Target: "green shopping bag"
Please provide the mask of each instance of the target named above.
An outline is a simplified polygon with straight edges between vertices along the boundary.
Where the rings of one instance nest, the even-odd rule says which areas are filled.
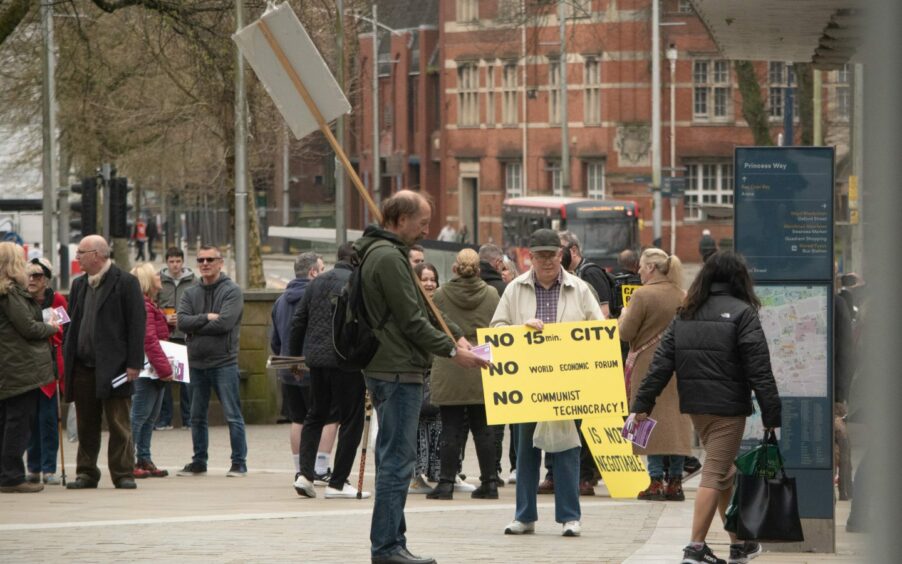
[[[758,446],[736,458],[733,464],[738,467],[731,499],[725,514],[725,530],[736,533],[738,526],[737,522],[739,511],[739,492],[738,481],[740,475],[763,477],[770,479],[774,478],[783,468],[783,462],[775,432],[766,432]]]

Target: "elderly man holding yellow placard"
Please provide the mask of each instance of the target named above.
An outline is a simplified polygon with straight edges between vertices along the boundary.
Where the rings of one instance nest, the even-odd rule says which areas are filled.
[[[603,319],[603,314],[589,286],[577,277],[566,272],[561,265],[562,250],[559,235],[551,229],[539,229],[530,236],[529,245],[532,268],[512,281],[504,293],[491,322],[492,327],[523,325],[541,332],[546,324]],[[555,421],[541,423],[540,433],[543,437],[562,434],[570,440],[564,441],[566,448],[555,453],[555,520],[563,525],[563,536],[580,536],[579,476],[580,442],[575,423],[571,421]],[[534,532],[537,519],[537,495],[541,450],[535,445],[536,423],[519,424],[515,518],[505,529],[505,534],[524,534]]]

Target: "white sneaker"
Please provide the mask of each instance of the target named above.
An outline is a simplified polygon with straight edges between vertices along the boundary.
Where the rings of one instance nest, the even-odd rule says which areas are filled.
[[[478,489],[473,485],[465,482],[458,476],[456,479],[454,486],[454,491],[464,493],[470,493]]]
[[[310,498],[315,498],[316,494],[313,483],[302,475],[299,472],[294,483],[294,487],[298,495]]]
[[[342,488],[343,489],[338,489],[327,486],[325,490],[325,499],[348,499],[357,498],[358,490],[346,482]],[[371,496],[370,492],[362,491],[361,494],[361,499],[365,499]]]
[[[531,534],[535,531],[535,522],[525,523],[514,519],[504,530],[504,534],[514,535]]]
[[[581,525],[580,521],[571,521],[564,523],[562,536],[571,537],[580,536],[581,532]]]
[[[516,484],[517,478],[517,474],[516,469],[515,469],[511,471],[507,481],[508,484]]]
[[[411,483],[408,489],[408,494],[428,494],[433,491],[433,487],[429,485],[424,475],[421,474],[414,478]]]

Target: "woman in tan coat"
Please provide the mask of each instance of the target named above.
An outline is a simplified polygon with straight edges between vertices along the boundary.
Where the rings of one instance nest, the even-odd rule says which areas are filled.
[[[654,356],[658,343],[683,301],[684,292],[679,286],[682,276],[682,266],[678,258],[656,248],[649,248],[641,254],[639,272],[643,285],[633,293],[628,307],[624,308],[618,321],[621,339],[629,343],[630,351],[625,366],[625,377],[630,403],[634,401]],[[655,410],[656,426],[645,449],[633,446],[635,454],[646,455],[651,484],[638,494],[638,499],[682,501],[684,497],[681,482],[685,457],[691,454],[692,427],[688,417],[680,413],[676,381],[672,379],[660,396]],[[664,456],[670,456],[669,478],[665,487],[664,480]]]

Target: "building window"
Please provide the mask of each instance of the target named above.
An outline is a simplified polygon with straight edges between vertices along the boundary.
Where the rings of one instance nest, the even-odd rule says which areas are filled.
[[[478,0],[456,0],[456,20],[459,22],[472,22],[478,20]]]
[[[474,63],[463,63],[458,68],[458,107],[459,111],[458,120],[458,125],[463,126],[475,126],[479,125],[479,95],[478,91],[479,77],[478,66]]]
[[[733,165],[728,163],[695,163],[687,165],[687,184],[684,198],[686,219],[699,220],[705,219],[702,209],[704,205],[732,205],[734,200],[733,181]]]
[[[553,196],[563,196],[560,162],[559,160],[548,160],[547,164],[548,182],[551,188]]]
[[[834,109],[834,115],[837,120],[848,121],[851,110],[850,66],[846,64],[839,70],[835,72]]]
[[[495,101],[496,97],[495,84],[495,68],[493,64],[489,64],[486,75],[487,109],[486,123],[489,125],[495,125]]]
[[[586,191],[587,197],[594,199],[605,199],[606,195],[605,188],[605,184],[604,161],[588,161],[585,166],[585,173]]]
[[[600,72],[600,60],[595,57],[590,57],[585,60],[584,83],[585,87],[584,100],[584,123],[589,124],[600,124],[601,120],[600,85],[601,85]]]
[[[797,86],[794,70],[791,65],[787,65],[782,62],[768,62],[768,115],[771,120],[778,120],[782,119],[784,115],[785,97],[785,90],[789,85],[790,79],[793,86]],[[794,121],[798,120],[799,113],[798,100],[798,88],[793,90],[793,115]]]
[[[694,10],[690,1],[691,0],[678,0],[678,13],[685,14],[689,15],[694,14]]]
[[[516,62],[504,63],[503,69],[502,84],[503,93],[502,110],[502,123],[506,125],[514,125],[518,123],[519,85],[518,67]]]
[[[693,82],[694,86],[693,103],[693,111],[694,119],[702,121],[728,121],[732,113],[731,101],[732,103],[730,63],[726,60],[694,60],[693,65]]]
[[[549,60],[548,68],[549,76],[548,80],[549,120],[549,124],[560,124],[561,117],[560,90],[560,73],[561,65],[559,60]]]
[[[522,163],[518,161],[510,161],[504,163],[504,174],[505,198],[521,197],[523,194],[522,167]]]

